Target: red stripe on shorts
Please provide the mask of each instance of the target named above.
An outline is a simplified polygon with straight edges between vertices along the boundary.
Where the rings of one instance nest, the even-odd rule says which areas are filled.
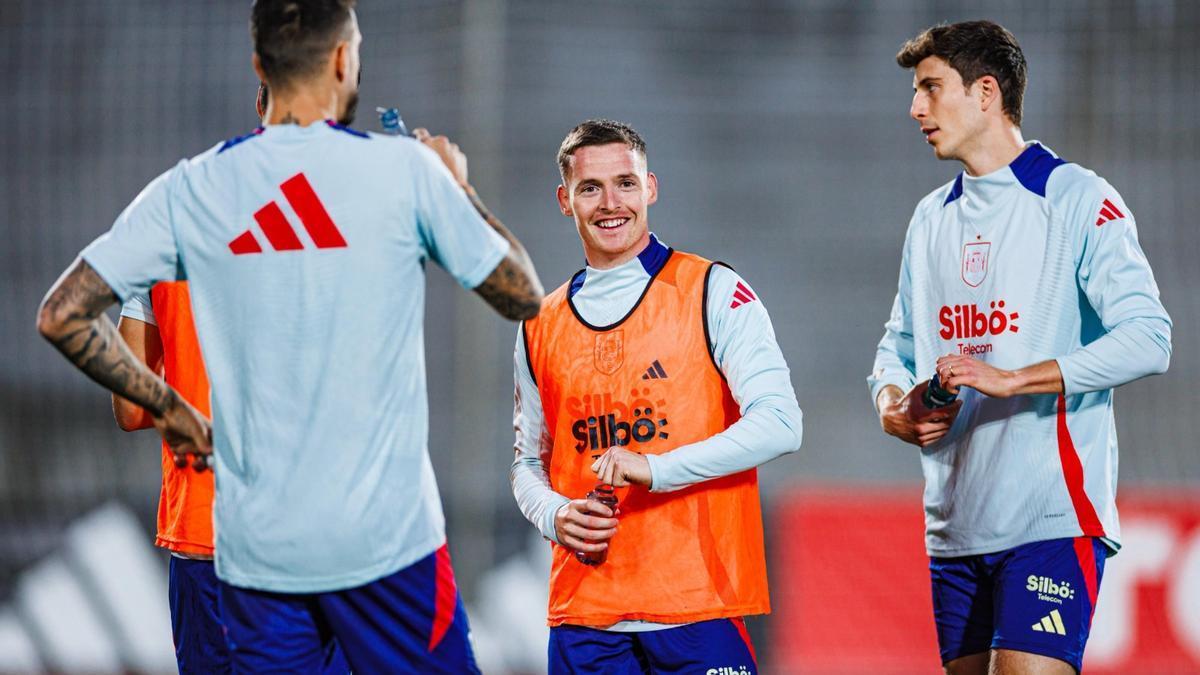
[[[457,589],[447,545],[444,545],[436,551],[436,570],[434,616],[428,651],[432,652],[439,644],[452,623],[457,603]]]
[[[730,619],[744,642],[757,669],[757,660],[756,653],[745,625],[744,619],[740,617]]]
[[[1074,541],[1075,550],[1084,579],[1091,605],[1091,611],[1094,615],[1098,593],[1094,545],[1092,537],[1076,537]]]

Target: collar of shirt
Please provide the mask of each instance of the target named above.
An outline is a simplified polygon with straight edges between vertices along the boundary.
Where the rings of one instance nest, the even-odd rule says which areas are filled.
[[[638,300],[650,279],[661,269],[672,251],[652,233],[647,247],[633,259],[614,268],[602,270],[587,266],[572,278],[568,293],[571,302],[582,317],[593,326],[607,326],[623,318]]]

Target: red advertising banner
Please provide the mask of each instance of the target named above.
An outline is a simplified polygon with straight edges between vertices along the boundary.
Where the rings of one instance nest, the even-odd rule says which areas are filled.
[[[798,490],[774,503],[772,659],[775,671],[790,673],[850,674],[867,673],[936,673],[941,671],[933,623],[927,558],[923,546],[923,516],[920,487],[863,486]],[[1127,490],[1120,498],[1123,549],[1107,561],[1093,627],[1085,655],[1085,672],[1098,675],[1136,672],[1157,673],[1200,673],[1200,490]]]

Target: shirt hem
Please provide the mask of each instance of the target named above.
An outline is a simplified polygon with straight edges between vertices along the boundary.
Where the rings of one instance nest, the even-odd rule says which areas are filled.
[[[466,277],[463,286],[468,289],[475,289],[484,282],[489,275],[497,269],[501,262],[508,254],[512,247],[511,243],[506,240],[502,240],[504,245],[498,249],[493,255],[483,259],[472,272],[471,274]]]
[[[155,540],[155,546],[165,549],[172,552],[194,555],[203,555],[212,556],[214,552],[214,547],[210,544],[206,544],[190,541],[170,538],[158,535]]]
[[[221,564],[228,554],[218,554],[217,559],[217,577],[222,582],[238,588],[279,593],[309,594],[339,591],[363,586],[391,575],[416,563],[433,553],[445,543],[445,535],[440,535],[435,539],[407,549],[418,553],[397,556],[383,563],[379,563],[350,573],[328,576],[293,578],[282,579],[278,577],[250,575],[228,570],[228,563]]]
[[[1067,531],[1054,531],[1034,536],[1023,536],[981,545],[946,548],[935,548],[926,546],[927,555],[936,558],[948,558],[990,554],[1008,550],[1027,544],[1057,539],[1085,537],[1081,529],[1077,527]],[[1114,543],[1116,548],[1121,547],[1120,538],[1105,535],[1101,540]]]
[[[771,612],[769,604],[765,603],[761,605],[750,605],[705,612],[698,612],[686,614],[661,614],[641,612],[587,616],[565,614],[548,617],[547,625],[553,627],[569,625],[600,629],[602,630],[624,621],[645,621],[654,623],[677,624],[681,625],[723,618],[735,618],[756,615],[765,615]]]

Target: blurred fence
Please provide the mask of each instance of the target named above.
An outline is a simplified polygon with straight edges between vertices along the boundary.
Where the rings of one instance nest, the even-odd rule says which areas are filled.
[[[826,0],[737,3],[712,1],[608,2],[429,1],[360,3],[364,73],[361,111],[398,104],[410,124],[450,133],[470,155],[473,181],[493,208],[527,244],[548,286],[558,285],[583,263],[577,236],[554,204],[555,152],[565,132],[584,117],[609,116],[630,122],[645,135],[661,195],[651,214],[654,228],[667,243],[732,263],[749,279],[769,309],[806,417],[804,449],[763,472],[768,510],[784,502],[797,483],[914,484],[921,479],[915,454],[879,433],[863,383],[893,295],[905,225],[917,200],[959,169],[934,160],[907,114],[912,81],[892,60],[899,43],[935,21],[988,17],[1014,31],[1031,62],[1024,133],[1111,180],[1137,215],[1140,235],[1175,323],[1175,358],[1169,375],[1125,386],[1117,395],[1122,486],[1200,486],[1198,364],[1188,348],[1200,314],[1200,231],[1194,226],[1200,171],[1200,4],[1179,0],[954,3],[910,0],[845,3]],[[158,482],[157,440],[149,433],[122,435],[111,421],[106,393],[76,373],[32,331],[33,308],[55,277],[149,180],[176,161],[255,126],[246,0],[193,3],[0,0],[1,103],[8,114],[0,145],[0,345],[0,603],[13,597],[20,574],[61,546],[64,525],[113,498],[134,509],[149,532]],[[485,574],[524,550],[531,530],[514,508],[506,478],[511,449],[511,350],[515,332],[439,273],[432,273],[428,297],[431,451],[445,502],[459,577],[469,600],[480,594]],[[768,660],[788,627],[751,622]],[[785,569],[772,568],[776,598],[787,597]]]

